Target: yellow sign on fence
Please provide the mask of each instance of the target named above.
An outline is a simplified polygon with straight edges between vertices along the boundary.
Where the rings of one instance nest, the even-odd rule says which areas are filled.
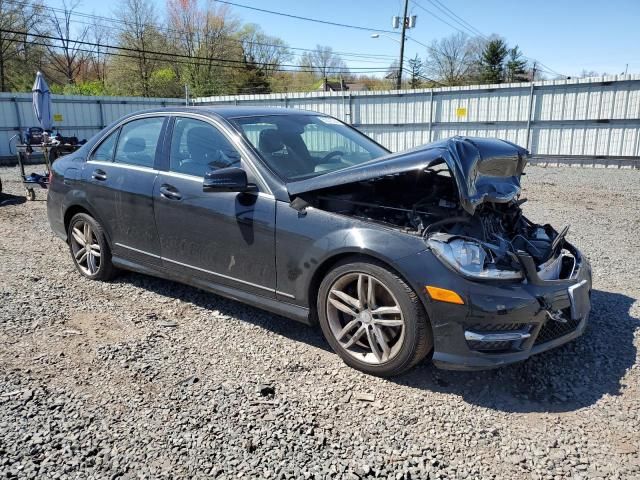
[[[53,115],[53,120],[56,122],[62,122],[63,120],[63,115],[58,113],[54,114]]]
[[[463,107],[461,107],[456,109],[456,116],[459,118],[466,117],[467,115],[467,108]]]

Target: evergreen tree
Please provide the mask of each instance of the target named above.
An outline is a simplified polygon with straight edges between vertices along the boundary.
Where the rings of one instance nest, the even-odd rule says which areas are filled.
[[[528,80],[527,67],[527,62],[524,58],[518,46],[517,45],[509,50],[508,57],[506,64],[506,80],[509,82],[520,82]]]
[[[424,66],[423,62],[416,53],[415,57],[409,60],[408,63],[410,75],[409,86],[412,89],[420,88],[422,84],[421,78],[424,73]]]
[[[480,61],[481,65],[481,78],[484,83],[495,84],[503,82],[505,77],[505,62],[508,53],[508,49],[505,41],[499,38],[488,41],[482,52]]]
[[[267,76],[263,70],[263,69],[245,57],[243,60],[244,64],[242,72],[239,76],[240,78],[237,85],[237,93],[244,94],[266,94],[271,93],[271,88]]]

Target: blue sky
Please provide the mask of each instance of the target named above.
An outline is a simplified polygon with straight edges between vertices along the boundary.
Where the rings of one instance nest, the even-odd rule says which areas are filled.
[[[496,33],[504,37],[510,45],[518,44],[526,56],[537,59],[555,71],[571,76],[578,75],[583,69],[614,74],[623,72],[628,62],[629,73],[640,73],[640,27],[640,0],[558,0],[518,1],[496,0],[439,0],[447,7],[486,35]],[[398,43],[386,38],[371,39],[368,32],[306,22],[235,7],[230,8],[239,20],[260,24],[267,33],[281,37],[292,47],[312,48],[317,44],[328,45],[339,51],[389,56],[396,56],[399,50]],[[236,3],[303,16],[375,28],[391,30],[391,17],[400,13],[402,0],[234,0]],[[409,11],[418,17],[416,28],[408,34],[423,43],[429,44],[432,40],[457,32],[452,28],[410,2]],[[82,11],[107,16],[112,16],[118,2],[83,0],[78,9]],[[406,47],[407,58],[417,54],[424,57],[427,49],[409,40]],[[456,25],[428,0],[415,0],[418,4]],[[386,67],[386,63],[366,63],[347,59],[350,67]],[[165,0],[152,0],[157,6],[158,14],[164,15]],[[62,0],[48,0],[47,5],[59,7]],[[379,61],[387,62],[388,58],[384,57]]]

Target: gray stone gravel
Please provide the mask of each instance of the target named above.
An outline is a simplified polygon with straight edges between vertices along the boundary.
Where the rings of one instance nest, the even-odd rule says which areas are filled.
[[[319,331],[177,283],[126,273],[111,283],[90,283],[76,274],[64,245],[49,232],[43,192],[37,191],[39,201],[0,206],[0,478],[256,478],[433,479],[442,478],[621,479],[640,478],[640,369],[637,356],[640,342],[640,288],[637,281],[640,264],[640,171],[531,167],[524,179],[528,216],[557,225],[571,223],[570,238],[581,246],[594,265],[594,307],[590,326],[585,336],[565,346],[513,366],[487,372],[469,373],[438,371],[426,362],[400,378],[386,380],[369,377],[347,367],[329,350]],[[5,191],[22,196],[16,168],[0,168]]]

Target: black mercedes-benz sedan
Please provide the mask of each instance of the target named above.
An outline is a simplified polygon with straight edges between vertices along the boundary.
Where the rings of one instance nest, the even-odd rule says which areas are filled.
[[[78,151],[54,162],[48,196],[48,216],[52,229],[68,243],[72,259],[81,275],[97,280],[108,280],[121,268],[183,282],[309,324],[319,324],[330,346],[352,367],[380,376],[398,375],[429,355],[438,367],[458,369],[489,368],[515,362],[570,341],[584,332],[590,308],[591,270],[586,258],[565,238],[568,230],[534,223],[523,215],[520,181],[528,153],[519,146],[497,139],[454,137],[395,155],[353,128],[327,115],[290,109],[182,107],[140,112],[124,117],[103,130]]]

